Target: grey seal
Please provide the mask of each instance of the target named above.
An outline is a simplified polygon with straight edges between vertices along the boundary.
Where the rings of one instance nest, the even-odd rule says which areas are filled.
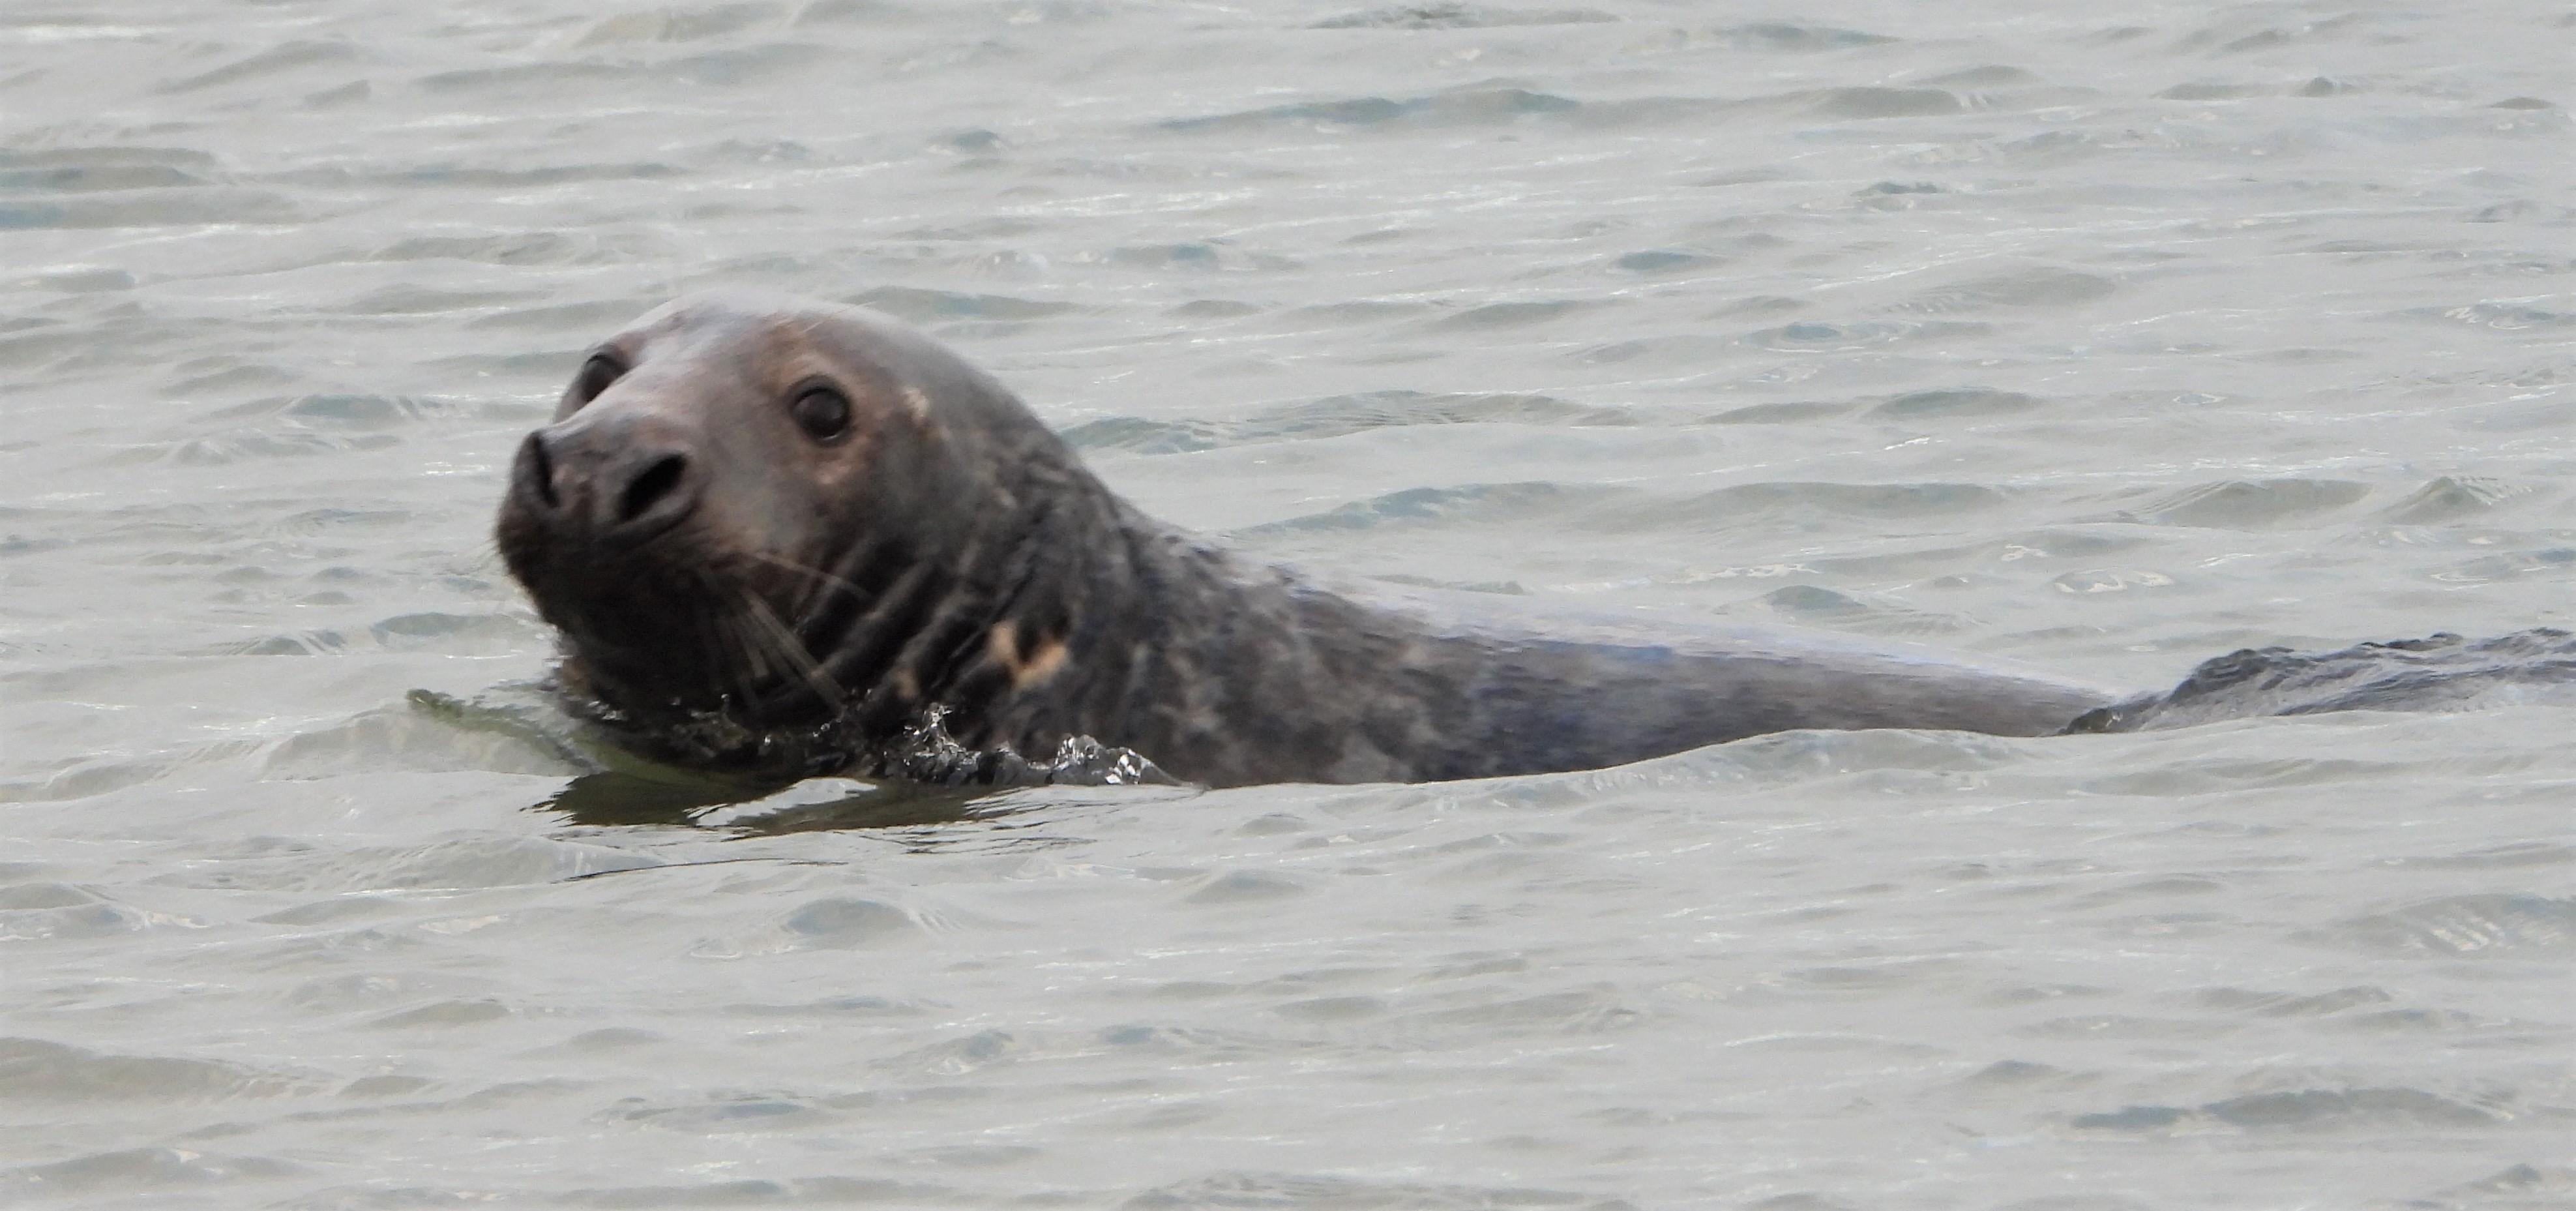
[[[903,772],[906,738],[939,729],[965,750],[1019,761],[973,765],[976,777],[1006,780],[1046,752],[1096,773],[1136,754],[1192,783],[1428,781],[1605,767],[1774,731],[1920,727],[2023,736],[2051,733],[2120,697],[2101,687],[1921,649],[1777,632],[1551,634],[1524,624],[1463,624],[1433,607],[1371,601],[1244,558],[1145,515],[1109,490],[1011,391],[922,333],[884,316],[840,305],[728,292],[689,295],[654,310],[591,350],[550,423],[520,445],[495,533],[508,567],[561,637],[560,682],[567,695],[650,751],[692,764],[781,775]]]

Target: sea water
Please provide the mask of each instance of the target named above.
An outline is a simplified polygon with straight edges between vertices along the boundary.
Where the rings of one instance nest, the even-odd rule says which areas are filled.
[[[15,0],[0,24],[0,1202],[45,1207],[942,1206],[1421,1208],[2541,1208],[2573,1203],[2576,709],[2538,701],[2460,713],[2343,713],[2041,740],[1906,731],[1778,734],[1609,770],[1440,786],[1026,789],[903,820],[840,812],[869,788],[821,779],[751,804],[603,819],[564,797],[580,765],[493,718],[546,671],[552,643],[487,537],[509,457],[597,338],[681,290],[744,285],[873,306],[919,324],[1014,387],[1141,508],[1265,559],[1552,609],[1901,638],[2145,690],[2227,650],[2570,626],[2576,555],[2572,19],[2550,4],[1880,3],[760,0],[702,5]]]

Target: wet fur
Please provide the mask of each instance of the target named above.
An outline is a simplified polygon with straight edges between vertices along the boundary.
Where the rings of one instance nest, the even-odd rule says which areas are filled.
[[[794,748],[806,768],[853,760],[936,705],[961,744],[1039,754],[1078,734],[1135,750],[1198,783],[1418,781],[1607,766],[1760,733],[1797,728],[1925,727],[2025,735],[2052,732],[2113,697],[2095,687],[1892,649],[1810,638],[1727,635],[1599,644],[1449,626],[1418,610],[1362,603],[1228,553],[1144,516],[1112,493],[1005,388],[926,337],[880,315],[820,303],[702,294],[659,309],[600,347],[628,367],[592,401],[570,391],[555,423],[524,449],[496,533],[507,563],[563,637],[565,685],[644,737],[689,735],[701,760],[752,763]],[[686,510],[666,528],[630,536],[613,520],[639,489],[638,459],[686,458]],[[820,380],[836,385],[853,403],[852,431],[834,445],[811,442],[786,417],[785,396]]]

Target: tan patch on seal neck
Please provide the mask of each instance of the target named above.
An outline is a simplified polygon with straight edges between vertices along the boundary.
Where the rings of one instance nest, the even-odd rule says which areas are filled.
[[[1011,674],[1014,689],[1024,689],[1044,681],[1060,669],[1069,655],[1061,639],[1043,638],[1025,654],[1021,651],[1020,640],[1014,621],[1004,620],[993,625],[988,637],[988,654]]]

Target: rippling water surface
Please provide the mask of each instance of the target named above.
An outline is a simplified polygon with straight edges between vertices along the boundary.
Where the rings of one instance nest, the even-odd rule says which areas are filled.
[[[485,536],[508,456],[594,339],[679,289],[737,283],[870,304],[920,323],[1006,379],[1150,512],[1326,572],[1517,595],[1533,609],[1642,610],[1910,638],[2149,688],[2229,648],[2568,626],[2576,563],[2569,18],[2551,5],[1457,3],[765,2],[697,6],[23,1],[0,11],[0,718],[0,1197],[21,1205],[108,1207],[772,1206],[2091,1208],[2569,1206],[2576,708],[2535,702],[2461,714],[2345,714],[2037,741],[1909,732],[1777,735],[1600,772],[1438,786],[1019,792],[961,807],[825,781],[712,813],[583,810],[568,761],[485,707],[543,672],[550,643]]]

